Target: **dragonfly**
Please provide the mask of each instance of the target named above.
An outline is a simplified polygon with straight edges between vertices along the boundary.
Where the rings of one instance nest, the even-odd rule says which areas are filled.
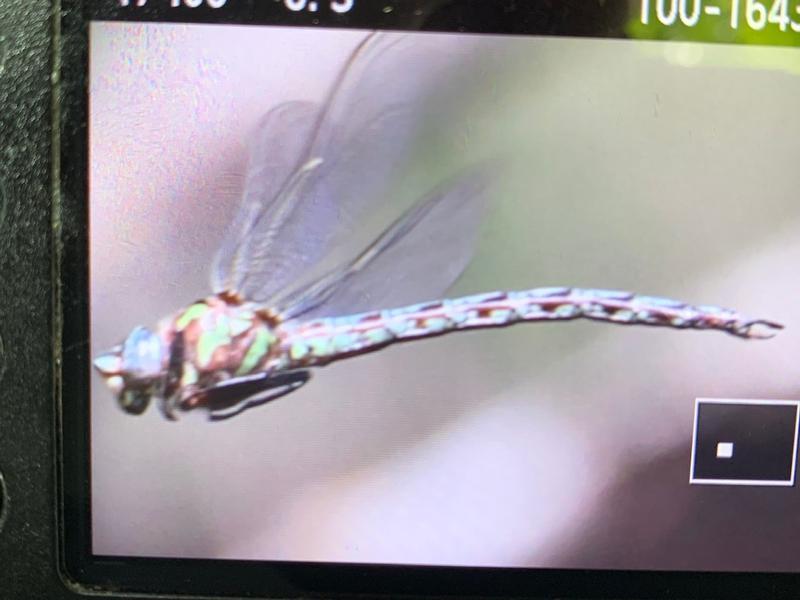
[[[408,36],[372,32],[355,45],[321,102],[287,101],[270,110],[256,127],[240,205],[211,266],[211,294],[164,318],[154,330],[138,325],[121,343],[96,357],[93,364],[126,413],[142,414],[155,399],[167,420],[203,407],[211,420],[225,419],[298,390],[310,380],[313,369],[403,343],[463,331],[500,328],[516,324],[586,319],[616,324],[721,331],[743,339],[767,339],[783,327],[773,320],[749,318],[733,310],[614,290],[562,287],[492,292],[445,300],[444,294],[470,263],[491,190],[491,170],[481,163],[454,172],[409,206],[367,244],[343,252],[382,193],[396,166],[411,154],[429,90],[445,79],[461,55],[452,44],[439,48]]]

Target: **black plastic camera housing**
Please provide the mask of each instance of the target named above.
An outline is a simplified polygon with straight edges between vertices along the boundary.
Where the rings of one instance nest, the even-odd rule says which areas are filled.
[[[549,570],[297,563],[255,563],[173,559],[98,559],[91,554],[88,398],[88,300],[87,117],[88,22],[91,10],[107,19],[129,19],[117,2],[5,0],[0,8],[0,598],[74,598],[88,593],[112,598],[180,596],[195,597],[421,597],[652,598],[788,598],[800,597],[800,574]],[[592,3],[537,0],[439,0],[395,2],[394,11],[384,11],[384,3],[362,0],[360,10],[349,16],[321,20],[280,10],[280,2],[242,2],[248,10],[275,10],[271,23],[296,26],[606,37],[625,37],[625,21],[634,3],[618,0]],[[137,19],[165,19],[154,0]],[[195,19],[216,22],[210,11]]]

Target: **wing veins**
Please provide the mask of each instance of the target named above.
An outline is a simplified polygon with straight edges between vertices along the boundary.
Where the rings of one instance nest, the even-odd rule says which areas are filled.
[[[447,201],[456,188],[459,179],[469,178],[474,180],[481,179],[481,187],[486,187],[482,171],[460,174],[443,185],[437,186],[434,190],[414,204],[390,225],[355,258],[330,271],[315,281],[286,295],[284,308],[282,312],[285,319],[294,319],[314,310],[322,305],[332,297],[350,280],[372,264],[375,260],[402,241],[433,211],[441,204]]]
[[[283,216],[279,219],[284,222],[295,210],[297,205],[288,204],[287,200],[292,197],[290,192],[296,180],[297,173],[301,171],[304,165],[316,157],[311,156],[312,151],[319,140],[322,127],[330,113],[336,97],[341,90],[349,72],[368,42],[376,36],[377,32],[372,32],[363,38],[351,52],[348,58],[339,70],[336,79],[330,88],[304,148],[301,152],[290,176],[285,181],[273,197],[272,204],[278,214]],[[262,221],[268,214],[270,218],[276,218],[272,211],[261,211],[257,217],[253,219],[239,236],[240,240],[237,246],[232,259],[232,264],[238,264],[242,250],[248,247],[247,241],[251,233]],[[243,287],[249,278],[246,274],[243,279],[237,283],[236,287]],[[235,268],[230,272],[236,272]],[[238,290],[226,290],[235,292]]]

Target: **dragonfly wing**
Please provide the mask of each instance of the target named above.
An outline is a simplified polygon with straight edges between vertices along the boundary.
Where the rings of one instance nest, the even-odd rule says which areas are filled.
[[[399,306],[440,297],[462,273],[472,258],[489,198],[489,178],[483,170],[461,174],[420,200],[388,228],[357,258],[342,265],[310,285],[296,290],[278,301],[285,318],[313,318],[344,315]]]
[[[254,256],[248,245],[248,237],[252,235],[262,236],[265,245],[276,236],[276,229],[281,222],[281,207],[279,199],[292,193],[288,190],[292,176],[296,173],[305,151],[308,139],[320,113],[320,105],[313,103],[296,101],[281,104],[269,111],[260,123],[253,138],[244,191],[240,207],[216,256],[212,267],[211,284],[215,293],[237,290],[241,283],[241,276],[247,272],[248,265],[242,263],[247,260],[258,262],[259,256]],[[286,283],[276,273],[273,282],[277,288]],[[253,264],[249,268],[262,269],[267,265]]]
[[[287,122],[280,122],[284,112],[270,112],[261,137],[253,149],[242,208],[220,253],[213,276],[214,290],[235,292],[250,300],[269,303],[292,281],[314,281],[344,257],[354,257],[365,244],[355,233],[362,232],[369,213],[390,209],[395,196],[385,193],[401,179],[430,107],[431,94],[443,87],[457,60],[463,59],[471,47],[448,36],[413,36],[389,33],[368,35],[351,53],[319,110],[294,104],[288,112]]]

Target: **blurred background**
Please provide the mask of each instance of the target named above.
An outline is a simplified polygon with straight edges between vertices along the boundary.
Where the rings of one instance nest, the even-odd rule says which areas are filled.
[[[688,485],[695,397],[798,399],[800,216],[798,150],[800,77],[784,66],[797,59],[796,50],[671,43],[416,34],[432,51],[453,53],[447,76],[438,80],[412,149],[393,175],[388,206],[398,209],[454,170],[482,157],[498,160],[498,178],[473,263],[446,295],[556,285],[614,288],[720,305],[783,322],[788,329],[767,342],[745,341],[718,333],[623,327],[587,322],[527,325],[447,336],[391,348],[316,370],[310,383],[290,396],[222,423],[190,418],[171,424],[153,409],[139,418],[123,414],[97,374],[92,375],[92,504],[94,553],[110,555],[546,567],[800,570],[798,489]],[[91,30],[90,153],[92,354],[119,343],[134,325],[150,325],[209,293],[209,267],[242,195],[251,133],[266,110],[288,99],[322,100],[338,70],[366,32],[245,27],[94,23]],[[352,232],[369,240],[381,228]]]

